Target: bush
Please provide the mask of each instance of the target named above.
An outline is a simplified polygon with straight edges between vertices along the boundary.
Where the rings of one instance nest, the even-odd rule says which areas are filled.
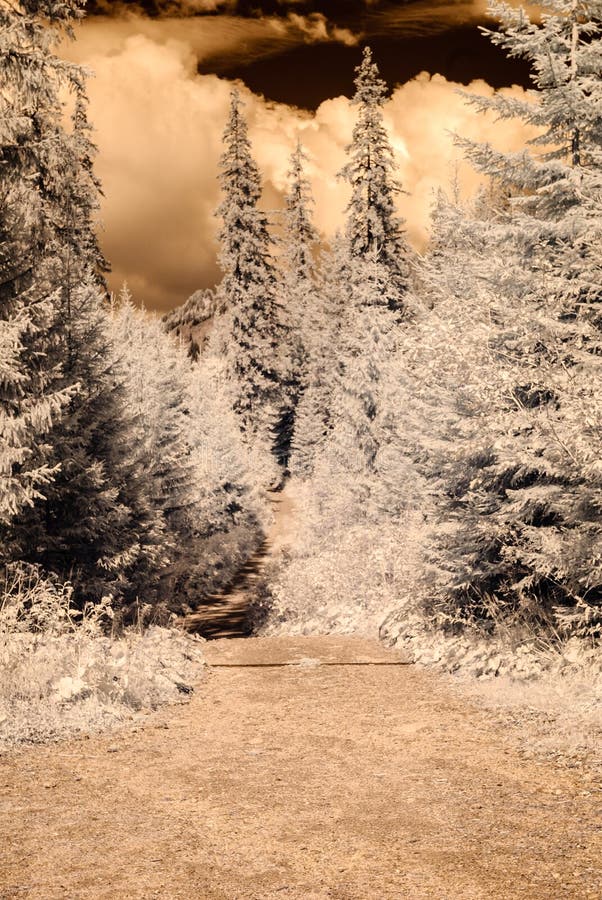
[[[117,633],[109,598],[96,605],[86,605],[82,611],[72,608],[72,587],[58,583],[33,566],[13,565],[5,569],[0,606],[0,743],[5,746],[25,741],[35,741],[102,729],[131,718],[136,714],[185,697],[192,692],[192,682],[199,679],[202,671],[202,641],[171,628],[152,627],[142,632],[133,628]]]

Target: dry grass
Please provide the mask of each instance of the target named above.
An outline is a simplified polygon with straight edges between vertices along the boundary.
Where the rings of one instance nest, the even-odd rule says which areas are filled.
[[[568,765],[584,764],[591,768],[602,767],[602,657],[598,646],[576,638],[564,641],[556,635],[545,636],[525,626],[514,631],[502,628],[493,636],[486,636],[475,628],[452,636],[428,627],[418,615],[409,613],[405,618],[399,614],[383,626],[381,635],[387,643],[403,648],[419,665],[436,668],[449,674],[460,693],[474,701],[502,725],[514,731],[524,753],[528,756],[546,755]]]
[[[581,765],[598,770],[602,765],[602,679],[600,673],[584,669],[580,671],[550,671],[543,673],[534,681],[524,682],[505,676],[486,680],[462,679],[461,686],[479,705],[491,713],[499,724],[513,728],[519,732],[522,752],[529,758],[544,755],[570,766]]]
[[[6,573],[0,604],[0,746],[8,747],[17,743],[37,741],[100,730],[110,727],[164,704],[185,698],[201,675],[203,667],[202,642],[173,629],[154,627],[145,630],[129,629],[118,635],[110,635],[111,608],[108,601],[80,612],[72,607],[70,586],[58,585],[33,568],[14,567]]]

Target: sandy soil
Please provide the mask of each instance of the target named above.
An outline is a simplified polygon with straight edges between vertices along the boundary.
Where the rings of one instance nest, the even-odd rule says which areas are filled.
[[[0,757],[0,898],[13,898],[199,898],[203,900],[262,900],[266,898],[381,900],[405,898],[539,898],[544,899],[602,897],[600,794],[592,772],[556,769],[551,762],[522,760],[508,735],[448,690],[438,675],[397,663],[399,658],[374,642],[346,637],[272,638],[216,642],[208,646],[208,660],[214,667],[189,704],[157,713],[140,729],[20,750]]]

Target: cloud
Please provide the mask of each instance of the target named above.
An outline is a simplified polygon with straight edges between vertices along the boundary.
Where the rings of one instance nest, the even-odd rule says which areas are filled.
[[[421,38],[462,26],[479,26],[492,20],[489,14],[489,0],[412,0],[396,4],[387,4],[381,8],[378,2],[373,4],[374,8],[366,17],[364,25],[368,38],[385,37]],[[510,5],[523,6],[532,19],[536,19],[540,12],[540,6],[527,3],[522,0],[509,0]]]
[[[135,16],[163,19],[224,14],[228,15],[260,18],[278,15],[287,16],[291,11],[347,22],[362,18],[368,25],[371,34],[376,34],[383,29],[402,29],[406,35],[414,31],[418,33],[429,33],[455,25],[482,22],[488,15],[488,0],[406,0],[396,3],[383,3],[379,0],[348,0],[336,3],[326,0],[321,3],[316,0],[210,0],[110,0],[89,0],[87,8],[89,13],[120,18]],[[531,14],[540,10],[539,5],[525,3],[521,0],[510,0],[511,5],[524,6]]]
[[[165,19],[149,18],[131,14],[117,19],[102,16],[89,18],[76,28],[76,43],[66,42],[62,51],[72,60],[85,63],[105,56],[123,53],[129,39],[134,36],[144,36],[160,46],[179,40],[194,53],[198,63],[207,65],[221,58],[227,59],[228,65],[247,64],[253,60],[280,54],[296,46],[309,43],[341,43],[347,46],[358,44],[358,36],[348,29],[333,25],[322,14],[316,13],[304,16],[292,12],[284,17],[274,16],[248,19],[229,15],[191,18],[178,17]]]
[[[270,20],[272,27],[278,30],[287,26],[300,33],[307,42],[338,42],[350,46],[356,46],[360,38],[349,29],[339,27],[330,23],[324,15],[316,12],[306,16],[290,12],[285,20],[274,18]]]
[[[155,18],[161,18],[203,15],[223,12],[247,16],[252,15],[259,17],[280,12],[286,14],[291,8],[305,10],[310,14],[317,12],[321,15],[326,16],[333,4],[325,1],[323,11],[316,10],[316,0],[255,0],[251,3],[246,0],[138,0],[134,3],[129,0],[89,0],[87,8],[88,14],[99,14],[116,18],[130,15],[149,16]],[[353,12],[378,5],[379,0],[346,0],[347,12]]]
[[[87,9],[87,15],[99,15],[121,18],[131,16],[149,16],[154,18],[192,16],[218,12],[224,9],[235,9],[237,5],[236,0],[145,0],[139,0],[135,3],[128,0],[88,0]]]
[[[167,308],[182,302],[194,289],[214,283],[217,277],[214,210],[218,204],[217,167],[231,84],[215,75],[198,75],[196,36],[154,40],[154,33],[121,35],[118,41],[96,43],[96,53],[81,43],[73,50],[97,71],[90,83],[91,114],[99,150],[97,169],[105,190],[103,246],[113,265],[112,287],[127,279],[138,301],[152,308]],[[386,121],[396,149],[400,180],[409,194],[400,198],[400,210],[407,220],[408,235],[418,247],[426,240],[433,190],[448,183],[457,154],[450,131],[486,140],[509,149],[519,148],[530,134],[523,126],[476,114],[456,92],[456,85],[439,76],[423,75],[396,89],[386,108]],[[265,180],[265,207],[280,207],[290,155],[299,134],[310,155],[310,174],[316,198],[316,222],[327,237],[342,223],[349,188],[335,176],[343,164],[356,113],[344,96],[325,101],[314,114],[267,102],[243,88],[254,151]],[[467,190],[473,190],[479,179],[464,166],[460,175]],[[492,89],[483,82],[471,84],[470,91],[491,94]]]

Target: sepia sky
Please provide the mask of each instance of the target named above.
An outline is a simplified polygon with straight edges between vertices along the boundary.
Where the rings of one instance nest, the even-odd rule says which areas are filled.
[[[88,66],[96,73],[90,84],[91,114],[99,150],[97,170],[104,184],[103,247],[114,268],[110,284],[115,290],[126,279],[138,303],[163,311],[184,301],[194,289],[214,284],[217,279],[214,208],[218,205],[217,163],[233,80],[242,87],[256,157],[265,180],[264,207],[277,210],[285,187],[289,155],[299,135],[310,155],[310,175],[316,195],[316,225],[327,236],[340,226],[348,193],[337,177],[353,127],[354,111],[348,102],[363,44],[369,43],[393,92],[385,113],[406,194],[399,200],[411,241],[420,248],[425,242],[433,191],[447,184],[459,165],[451,133],[457,132],[508,147],[519,147],[527,135],[520,124],[498,123],[475,113],[457,93],[459,86],[477,94],[502,88],[520,93],[528,83],[528,71],[522,62],[506,59],[477,29],[488,22],[482,0],[402,0],[398,3],[375,0],[142,0],[138,2],[93,1],[88,4],[88,19],[77,29],[75,42],[62,46],[63,54]],[[465,190],[475,189],[477,178],[463,167],[460,172]]]

